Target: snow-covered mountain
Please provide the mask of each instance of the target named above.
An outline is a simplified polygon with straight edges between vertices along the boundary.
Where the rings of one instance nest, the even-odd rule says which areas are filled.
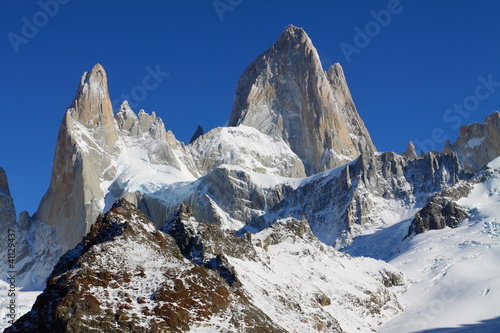
[[[421,331],[439,327],[453,327],[463,325],[463,329],[451,330],[449,332],[497,332],[500,327],[499,313],[500,305],[500,190],[500,158],[496,158],[471,180],[462,182],[445,191],[448,199],[464,209],[470,215],[453,228],[445,228],[415,235],[398,244],[399,250],[396,255],[390,255],[390,249],[379,241],[379,246],[384,248],[388,255],[385,260],[402,272],[409,282],[408,290],[400,299],[406,310],[379,330],[383,333]],[[369,242],[371,238],[367,237],[364,241]]]
[[[196,222],[187,207],[164,230],[173,235],[162,233],[134,206],[122,199],[105,216],[101,217],[81,243],[62,257],[49,279],[46,289],[37,299],[31,311],[5,332],[82,332],[81,328],[90,328],[108,332],[202,332],[213,331],[236,332],[306,332],[310,331],[341,332],[352,328],[370,330],[400,312],[401,308],[392,289],[404,288],[405,280],[386,263],[366,258],[351,258],[321,244],[312,234],[306,221],[288,220],[278,222],[264,232],[242,238],[221,229],[217,223],[208,224]],[[301,284],[306,279],[311,283]]]
[[[104,68],[99,64],[83,75],[74,100],[64,116],[58,136],[50,186],[33,217],[24,211],[17,220],[5,173],[0,168],[0,226],[14,229],[19,237],[17,260],[18,286],[27,290],[47,286],[32,308],[10,331],[51,331],[78,332],[82,329],[121,332],[232,331],[321,332],[409,332],[494,318],[500,285],[494,265],[498,262],[498,159],[483,167],[498,155],[500,129],[499,112],[494,112],[482,123],[463,127],[455,144],[448,143],[442,153],[432,151],[418,157],[411,142],[405,153],[377,152],[352,100],[341,66],[335,63],[326,73],[309,36],[301,29],[289,25],[275,43],[247,68],[239,80],[229,124],[204,133],[199,129],[188,145],[178,141],[156,114],[132,110],[126,101],[113,113]],[[452,315],[469,309],[468,301],[486,304],[463,316]],[[469,273],[476,270],[481,277]]]

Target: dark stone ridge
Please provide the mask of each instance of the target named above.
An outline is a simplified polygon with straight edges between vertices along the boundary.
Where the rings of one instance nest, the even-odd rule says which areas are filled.
[[[44,291],[37,299],[31,311],[22,317],[11,326],[5,332],[152,332],[184,332],[190,330],[191,325],[205,321],[218,314],[230,314],[229,324],[235,328],[244,327],[246,332],[282,332],[284,331],[260,310],[252,305],[245,295],[229,285],[215,272],[185,260],[172,237],[157,230],[145,215],[128,202],[122,199],[116,203],[108,213],[99,217],[89,233],[76,248],[67,252],[60,260],[54,269]],[[224,259],[218,256],[217,260],[222,266]],[[135,257],[145,255],[148,260]]]
[[[471,216],[468,210],[456,203],[456,200],[467,196],[472,189],[474,181],[463,181],[452,187],[444,189],[441,193],[435,195],[416,215],[409,228],[408,234],[405,239],[415,234],[423,233],[429,230],[437,230],[442,229],[446,226],[453,228],[459,226],[462,221]]]
[[[186,258],[195,263],[217,272],[231,286],[240,286],[235,270],[227,260],[225,254],[233,257],[254,260],[256,254],[254,249],[250,240],[250,234],[246,237],[238,237],[234,231],[222,230],[218,223],[199,223],[194,220],[192,209],[188,204],[182,203],[176,214],[164,224],[161,230],[170,234],[175,240],[181,252]]]

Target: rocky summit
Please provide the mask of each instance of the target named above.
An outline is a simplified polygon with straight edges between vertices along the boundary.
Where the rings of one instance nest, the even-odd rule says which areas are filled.
[[[309,37],[303,29],[293,26],[288,26],[276,42],[265,52],[249,65],[240,78],[236,89],[234,106],[229,121],[230,126],[244,125],[256,128],[263,133],[274,137],[278,137],[288,144],[304,163],[308,175],[327,170],[345,164],[360,155],[362,151],[376,151],[369,134],[354,105],[342,68],[338,63],[331,66],[327,72],[324,71],[318,54]]]
[[[434,151],[418,154],[410,141],[404,154],[377,151],[356,109],[340,64],[335,64],[325,71],[309,36],[300,28],[288,25],[276,42],[245,69],[238,82],[228,126],[196,131],[188,145],[179,141],[156,113],[132,109],[125,100],[117,111],[112,109],[105,70],[99,63],[81,77],[73,100],[63,116],[56,144],[50,185],[33,217],[24,211],[17,218],[5,171],[0,168],[0,226],[16,234],[16,255],[17,287],[41,292],[35,303],[5,332],[374,332],[409,332],[424,321],[426,327],[453,326],[492,318],[500,305],[497,263],[500,210],[499,112],[494,112],[482,122],[464,126],[454,144],[448,142],[441,153]],[[436,299],[446,303],[439,316],[430,316],[428,308]],[[10,269],[6,260],[1,262],[2,273]],[[5,318],[7,306],[0,307],[0,317]],[[0,304],[7,304],[9,299],[0,294]],[[2,278],[0,290],[8,289]],[[1,247],[0,254],[7,257],[6,249]],[[470,303],[478,309],[469,312]],[[6,244],[6,232],[0,238]]]

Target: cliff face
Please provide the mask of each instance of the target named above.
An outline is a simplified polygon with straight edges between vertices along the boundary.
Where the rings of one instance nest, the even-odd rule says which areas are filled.
[[[352,161],[364,151],[376,151],[365,125],[358,114],[349,91],[342,69],[339,64],[332,65],[326,73],[323,69],[318,54],[309,37],[300,27],[288,26],[274,45],[256,59],[253,63],[249,65],[240,78],[236,89],[234,105],[229,121],[230,126],[244,125],[254,127],[263,133],[283,139],[303,161],[308,175],[327,170]]]
[[[463,166],[468,170],[473,172],[477,172],[482,169],[485,165],[500,155],[500,112],[496,111],[484,119],[482,123],[474,123],[467,125],[461,127],[459,136],[453,145],[447,144],[444,151],[452,151],[456,152]]]
[[[25,210],[20,214],[18,222],[16,219],[16,211],[13,198],[11,196],[7,176],[4,169],[0,168],[0,228],[3,232],[0,235],[0,242],[5,245],[0,248],[0,258],[5,259],[0,262],[0,279],[6,280],[11,273],[8,272],[16,272],[16,286],[21,286],[27,289],[38,289],[43,288],[46,279],[61,254],[61,249],[54,235],[55,231],[53,227],[50,227],[38,221],[34,221]]]
[[[44,196],[34,217],[43,222],[56,227],[57,237],[60,243],[65,250],[74,246],[90,229],[91,224],[104,208],[101,200],[104,196],[101,186],[101,182],[112,179],[115,170],[110,167],[112,159],[117,153],[115,146],[118,136],[112,108],[108,92],[106,75],[102,66],[97,65],[89,72],[84,74],[82,78],[72,105],[67,111],[61,125],[57,141],[53,164],[52,176],[49,189]]]
[[[16,222],[16,213],[13,200],[10,194],[10,191],[6,173],[4,169],[0,167],[0,224],[3,226],[4,230],[14,227]]]

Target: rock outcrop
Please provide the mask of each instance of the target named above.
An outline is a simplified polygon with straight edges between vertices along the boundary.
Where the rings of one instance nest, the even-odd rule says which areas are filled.
[[[437,230],[442,229],[447,226],[453,228],[459,226],[462,221],[470,216],[470,213],[465,209],[449,198],[439,195],[435,195],[426,206],[417,213],[410,226],[407,237],[413,234],[419,234],[431,230]]]
[[[124,199],[114,204],[112,211],[103,216],[91,227],[91,231],[78,246],[64,255],[54,269],[44,291],[37,299],[32,309],[4,332],[82,332],[96,330],[103,332],[185,332],[196,326],[212,327],[217,332],[222,324],[232,332],[243,330],[255,332],[286,332],[253,304],[244,294],[232,288],[215,272],[185,260],[172,237],[157,230],[147,217]]]
[[[489,163],[480,172],[473,177],[461,177],[466,180],[456,182],[453,186],[446,187],[441,191],[432,197],[426,205],[417,213],[410,226],[408,232],[405,238],[431,230],[438,230],[446,227],[454,228],[460,225],[466,219],[472,216],[471,211],[465,207],[459,204],[460,199],[467,198],[473,189],[475,185],[488,182],[492,179],[498,178],[499,170]]]
[[[303,161],[308,175],[327,170],[344,164],[353,160],[360,155],[362,151],[376,151],[371,138],[356,109],[347,85],[342,68],[339,64],[332,65],[326,73],[323,69],[318,54],[309,37],[300,27],[288,26],[273,46],[257,58],[253,63],[249,65],[240,78],[236,90],[234,104],[228,126],[244,125],[254,127],[263,133],[273,137],[282,138]]]
[[[463,166],[468,170],[475,173],[479,171],[488,163],[500,155],[500,112],[495,111],[483,120],[482,124],[478,123],[474,123],[460,127],[460,134],[456,141],[451,145],[448,143],[443,150],[444,152],[451,151],[456,152]]]
[[[0,225],[2,226],[2,230],[15,227],[16,223],[16,212],[13,199],[10,194],[10,190],[6,173],[4,169],[0,167]]]
[[[407,146],[406,151],[402,154],[401,155],[406,158],[410,160],[418,158],[415,147],[412,141],[410,141]]]

